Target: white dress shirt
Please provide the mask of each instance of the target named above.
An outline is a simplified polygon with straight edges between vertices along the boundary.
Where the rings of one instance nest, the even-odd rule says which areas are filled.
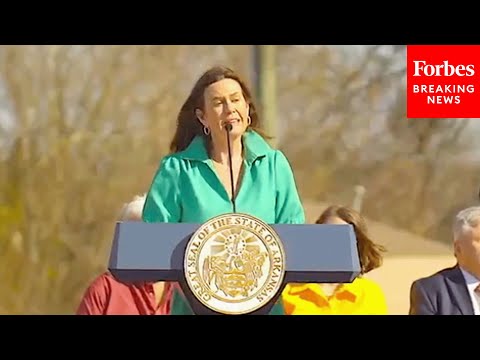
[[[480,280],[478,279],[473,275],[467,271],[461,268],[460,268],[465,280],[472,303],[475,315],[480,315],[480,294],[475,294],[475,290],[479,285],[480,287]]]

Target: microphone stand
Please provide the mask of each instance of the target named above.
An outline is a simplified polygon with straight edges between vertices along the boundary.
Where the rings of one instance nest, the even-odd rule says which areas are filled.
[[[233,171],[232,158],[231,145],[230,136],[230,132],[233,128],[231,124],[228,122],[225,126],[226,133],[227,139],[228,152],[229,162],[229,167],[231,186],[231,194],[232,192],[231,200],[233,208],[233,213],[236,213],[235,193],[234,178]]]

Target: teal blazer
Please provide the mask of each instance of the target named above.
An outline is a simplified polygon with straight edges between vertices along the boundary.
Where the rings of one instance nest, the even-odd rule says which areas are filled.
[[[185,297],[179,290],[175,289],[173,295],[172,303],[171,308],[170,315],[194,315],[193,311],[187,301]],[[280,298],[272,308],[268,315],[285,315],[283,303],[280,296]]]

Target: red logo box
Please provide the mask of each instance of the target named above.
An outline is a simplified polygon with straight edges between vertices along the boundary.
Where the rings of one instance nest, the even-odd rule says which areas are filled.
[[[480,118],[480,45],[409,45],[407,49],[407,118]]]

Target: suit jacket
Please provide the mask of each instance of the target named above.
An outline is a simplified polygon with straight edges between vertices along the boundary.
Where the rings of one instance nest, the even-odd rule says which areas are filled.
[[[413,282],[410,291],[410,306],[409,315],[474,315],[474,311],[473,307],[466,283],[460,268],[456,266],[442,270],[428,277],[419,279]]]

